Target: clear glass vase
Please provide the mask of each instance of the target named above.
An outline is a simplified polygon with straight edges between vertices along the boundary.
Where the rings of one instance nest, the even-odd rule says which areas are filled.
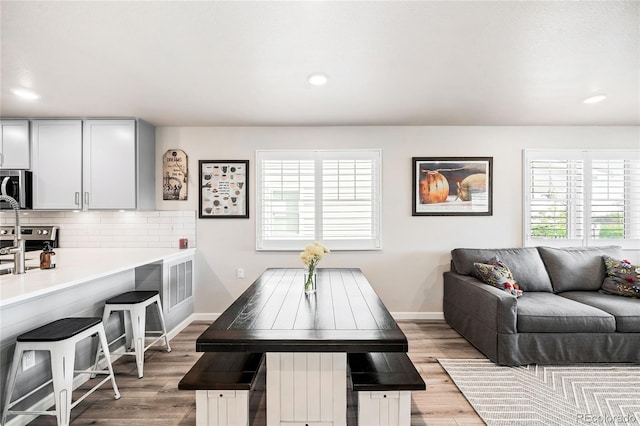
[[[315,272],[311,274],[305,273],[304,276],[304,291],[306,295],[310,295],[315,293],[316,291],[317,280],[317,276]]]

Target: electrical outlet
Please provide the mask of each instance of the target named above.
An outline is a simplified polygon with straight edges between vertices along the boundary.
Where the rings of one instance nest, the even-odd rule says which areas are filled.
[[[22,368],[23,372],[28,370],[35,366],[35,351],[27,351],[23,353],[22,360]]]
[[[245,277],[245,272],[243,268],[237,268],[236,275],[238,280],[239,279],[244,279]]]

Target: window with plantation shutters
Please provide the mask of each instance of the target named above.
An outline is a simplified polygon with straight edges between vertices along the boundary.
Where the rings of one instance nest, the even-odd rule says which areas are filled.
[[[524,150],[524,181],[525,193],[524,220],[525,245],[556,245],[560,246],[573,245],[584,246],[610,244],[616,244],[628,248],[638,247],[640,240],[640,150]]]
[[[332,250],[375,250],[381,248],[380,223],[381,195],[381,150],[257,151],[257,186],[257,250],[302,250],[307,243],[320,240]]]

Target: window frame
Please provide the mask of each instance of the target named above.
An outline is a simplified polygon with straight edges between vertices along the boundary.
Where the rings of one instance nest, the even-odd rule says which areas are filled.
[[[594,205],[593,180],[594,161],[603,160],[631,160],[640,166],[640,150],[626,149],[524,149],[523,154],[523,243],[525,247],[545,246],[558,247],[580,246],[585,247],[595,246],[614,245],[620,246],[624,249],[633,249],[638,250],[640,246],[640,238],[632,237],[639,234],[640,229],[628,229],[639,225],[634,223],[632,219],[622,221],[627,237],[621,238],[592,238],[592,206]],[[583,215],[581,228],[582,236],[571,238],[536,238],[531,236],[531,163],[535,160],[573,160],[582,161],[582,209]],[[639,207],[632,208],[631,205],[640,206],[640,188],[631,188],[632,178],[624,179],[625,192],[636,196],[636,198],[625,199],[623,209],[625,216],[640,215]],[[633,164],[629,168],[631,173],[639,173],[632,168]]]
[[[333,251],[369,251],[382,250],[382,149],[350,149],[304,150],[286,149],[284,150],[256,150],[256,171],[255,175],[256,201],[256,251],[302,251],[306,245],[319,240]],[[263,217],[263,181],[262,162],[269,159],[280,160],[303,160],[313,159],[315,164],[314,177],[314,237],[309,239],[263,239],[262,235]],[[323,175],[322,164],[323,160],[372,160],[374,164],[373,188],[371,206],[373,210],[372,214],[373,228],[370,238],[364,239],[330,239],[319,236],[323,231]]]

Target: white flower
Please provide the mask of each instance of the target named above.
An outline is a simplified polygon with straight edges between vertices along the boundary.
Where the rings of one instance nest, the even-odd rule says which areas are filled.
[[[318,242],[314,242],[313,244],[310,244],[305,247],[304,251],[300,253],[300,258],[305,266],[308,267],[310,273],[314,270],[319,261],[325,256],[323,255],[330,253],[330,250],[325,246]]]

